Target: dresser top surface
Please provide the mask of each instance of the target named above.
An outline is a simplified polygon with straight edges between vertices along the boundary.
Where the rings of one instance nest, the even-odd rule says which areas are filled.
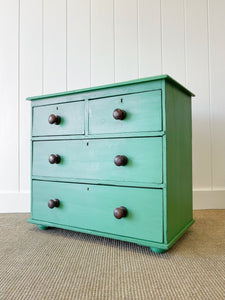
[[[171,83],[175,86],[179,88],[184,92],[190,96],[195,96],[194,94],[178,82],[168,75],[164,73],[164,75],[155,76],[151,77],[147,77],[133,80],[116,83],[109,84],[105,85],[97,86],[81,89],[74,90],[61,92],[58,93],[41,95],[37,96],[27,97],[26,100],[31,100],[31,101],[35,100],[39,100],[58,96],[63,96],[81,93],[86,92],[90,92],[98,90],[116,87],[130,85],[141,83],[154,81],[159,80],[165,80]]]

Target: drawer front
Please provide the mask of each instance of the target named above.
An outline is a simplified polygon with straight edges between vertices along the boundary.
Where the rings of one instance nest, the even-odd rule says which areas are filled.
[[[144,92],[121,96],[110,97],[99,99],[89,100],[89,134],[119,133],[137,132],[144,131],[162,131],[162,119],[161,90],[155,90],[157,91]],[[115,109],[119,109],[126,112],[126,117],[122,120],[113,118],[113,113]]]
[[[126,181],[136,183],[140,186],[145,186],[144,183],[162,183],[162,137],[152,137],[150,138],[135,138],[107,139],[83,140],[53,141],[37,141],[33,142],[33,176],[48,176],[60,178],[78,178],[80,179],[116,181],[122,186]],[[124,166],[117,166],[114,162],[114,158],[119,155],[126,156],[129,162]],[[52,164],[48,161],[50,154],[59,155],[61,159],[59,163]]]
[[[41,181],[33,181],[32,219],[35,219],[70,226],[99,231],[153,241],[158,242],[162,242],[163,238],[162,209],[162,189],[153,189],[104,186],[66,183],[60,183]],[[126,217],[120,219],[116,219],[113,214],[115,207],[125,206],[128,212]],[[58,199],[60,204],[52,209],[48,208],[48,203],[49,199]]]
[[[32,135],[35,136],[61,135],[84,134],[84,101],[75,102],[60,104],[49,105],[36,107],[33,108],[33,127]],[[49,122],[49,115],[60,116],[60,122],[57,126],[55,123],[51,124]],[[52,118],[52,123],[54,120]]]

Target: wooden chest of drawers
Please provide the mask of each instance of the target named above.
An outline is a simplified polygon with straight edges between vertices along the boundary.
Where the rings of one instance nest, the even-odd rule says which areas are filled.
[[[38,225],[40,229],[56,227],[128,241],[147,246],[156,252],[163,252],[170,248],[194,222],[192,216],[192,157],[191,98],[193,94],[167,75],[153,77],[104,86],[62,93],[26,98],[32,102],[32,155],[31,218],[27,221]]]

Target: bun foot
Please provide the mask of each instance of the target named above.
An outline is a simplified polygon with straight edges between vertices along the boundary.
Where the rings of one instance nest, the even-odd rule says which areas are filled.
[[[47,230],[48,228],[48,226],[40,225],[38,225],[38,228],[41,230]]]
[[[151,251],[155,252],[156,253],[163,253],[167,251],[166,249],[163,249],[155,247],[150,247]]]

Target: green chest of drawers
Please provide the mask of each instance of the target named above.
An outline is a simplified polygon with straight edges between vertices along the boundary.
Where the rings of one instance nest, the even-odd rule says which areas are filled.
[[[147,78],[105,86],[28,98],[32,105],[32,153],[31,218],[27,221],[38,225],[40,229],[56,227],[128,241],[147,246],[156,252],[163,252],[170,248],[194,222],[192,216],[192,158],[191,99],[192,93],[168,76],[161,76]]]

